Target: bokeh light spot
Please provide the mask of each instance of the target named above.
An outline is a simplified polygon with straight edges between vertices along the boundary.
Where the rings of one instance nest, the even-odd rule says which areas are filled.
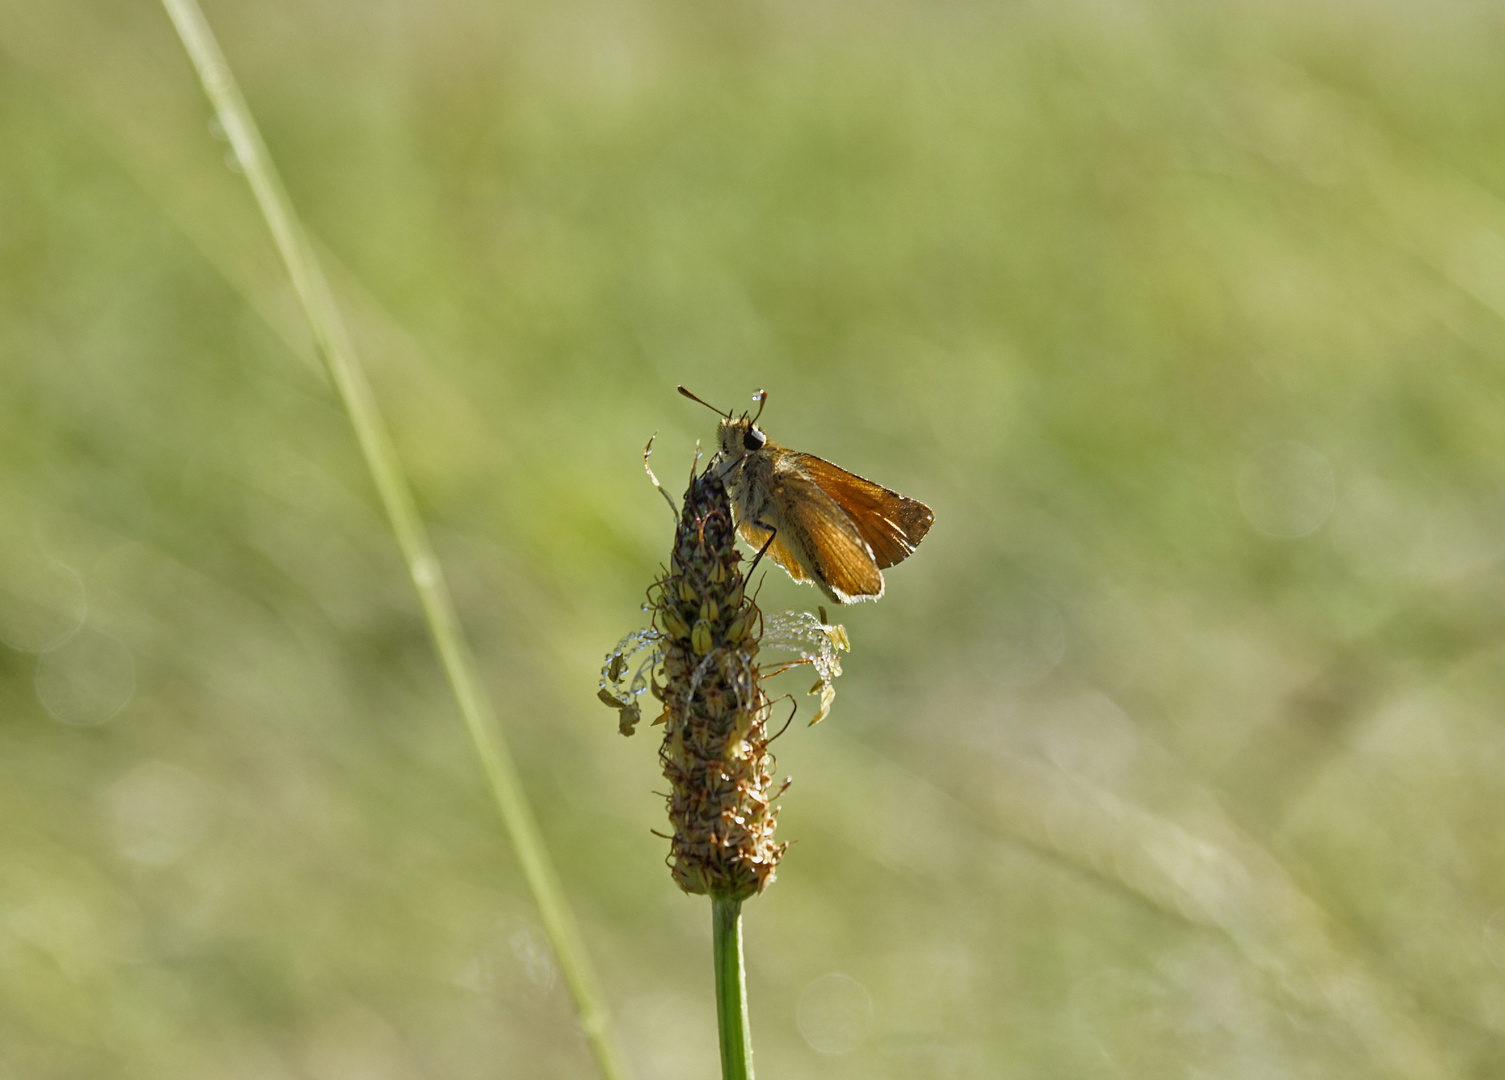
[[[1433,542],[1433,510],[1425,501],[1374,477],[1364,477],[1345,487],[1330,526],[1334,546],[1360,571],[1378,579],[1414,573],[1426,560],[1426,555]]]
[[[1505,971],[1505,905],[1495,911],[1484,924],[1483,933],[1486,952],[1490,959],[1500,970]]]
[[[844,1054],[855,1050],[870,1034],[874,1020],[873,1002],[866,988],[855,979],[840,973],[830,973],[812,981],[801,991],[796,1008],[797,1026],[808,1044],[819,1053],[835,1055]]]
[[[87,617],[87,602],[82,580],[72,568],[44,554],[6,551],[5,577],[0,582],[0,641],[18,651],[39,653],[57,647],[78,632]]]
[[[1068,697],[1048,712],[1040,726],[1040,741],[1045,756],[1064,772],[1098,783],[1113,784],[1127,771],[1137,756],[1139,739],[1133,722],[1116,703],[1101,693],[1085,692]]]
[[[1254,528],[1268,536],[1283,539],[1294,539],[1310,534],[1322,525],[1333,512],[1336,502],[1336,480],[1331,466],[1324,454],[1294,440],[1270,443],[1245,459],[1238,476],[1238,501],[1243,514]]]
[[[107,788],[101,797],[109,829],[118,851],[127,859],[147,866],[162,867],[175,862],[199,841],[209,825],[209,794],[202,782],[192,774],[174,765],[153,761],[138,766]]]
[[[1077,985],[1070,994],[1072,1017],[1081,1032],[1119,1076],[1184,1076],[1179,1059],[1184,1049],[1175,1029],[1177,1016],[1167,986],[1142,973],[1116,968],[1102,971]]]
[[[549,943],[538,933],[531,929],[520,929],[511,936],[510,944],[514,953],[522,964],[527,978],[532,985],[543,992],[553,988],[557,979],[557,970]]]
[[[134,661],[128,648],[115,637],[91,627],[85,627],[58,647],[44,652],[38,659],[34,679],[35,692],[40,702],[55,719],[70,725],[87,727],[104,723],[121,711],[134,695],[136,678]]]
[[[985,620],[971,651],[974,664],[980,677],[1001,686],[1015,688],[1030,686],[1042,680],[1062,662],[1067,650],[1065,619],[1055,602],[1040,592],[1024,591],[1000,601],[989,619]]]

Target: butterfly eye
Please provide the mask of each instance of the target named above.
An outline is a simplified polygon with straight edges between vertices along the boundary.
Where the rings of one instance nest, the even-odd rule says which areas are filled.
[[[762,432],[754,427],[749,427],[743,438],[744,447],[749,451],[753,451],[760,450],[766,442],[766,438]]]

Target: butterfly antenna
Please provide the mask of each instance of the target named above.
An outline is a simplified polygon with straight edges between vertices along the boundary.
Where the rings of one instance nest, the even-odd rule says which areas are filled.
[[[731,419],[731,413],[721,411],[699,397],[682,385],[678,385],[677,389],[680,394],[703,405],[722,416]]]
[[[758,410],[751,420],[754,425],[760,417],[768,397],[766,390],[758,389],[753,396],[754,400],[758,403]]]

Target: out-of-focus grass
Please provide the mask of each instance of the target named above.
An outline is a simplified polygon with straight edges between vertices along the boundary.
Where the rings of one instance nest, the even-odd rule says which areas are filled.
[[[665,874],[651,737],[624,742],[592,693],[600,654],[627,629],[668,541],[667,514],[640,474],[641,443],[658,428],[658,473],[675,489],[713,418],[671,393],[676,381],[729,404],[767,386],[769,432],[930,502],[938,525],[880,603],[842,613],[855,644],[831,719],[783,737],[784,838],[798,838],[776,887],[746,910],[754,1034],[768,1076],[1487,1076],[1505,1048],[1505,862],[1500,856],[1502,527],[1505,523],[1505,80],[1500,16],[1486,7],[794,5],[417,5],[209,5],[298,206],[340,266],[340,288],[641,1076],[704,1076],[715,1068],[706,904],[678,896]],[[590,1068],[346,427],[318,373],[268,242],[161,13],[149,5],[3,2],[0,8],[0,632],[0,1060],[0,1077],[588,1076]],[[865,986],[876,1023],[857,1048],[836,1055],[819,1006],[836,970]],[[770,577],[763,607],[810,606],[814,594]]]

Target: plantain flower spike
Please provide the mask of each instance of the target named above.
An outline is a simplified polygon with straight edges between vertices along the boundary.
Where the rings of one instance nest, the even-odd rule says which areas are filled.
[[[660,719],[665,729],[660,758],[669,785],[668,806],[673,832],[669,862],[673,879],[686,892],[740,900],[759,893],[770,884],[787,845],[774,841],[776,813],[772,758],[767,749],[770,702],[761,687],[758,659],[763,615],[746,592],[730,504],[724,484],[709,472],[692,476],[678,520],[668,572],[649,590],[665,684],[650,687],[665,705]]]
[[[631,736],[642,719],[641,698],[650,693],[664,706],[654,724],[665,727],[659,757],[671,788],[666,800],[673,831],[669,861],[673,878],[684,891],[732,900],[743,900],[767,888],[788,845],[773,840],[778,798],[788,783],[775,790],[767,727],[772,704],[760,685],[763,676],[809,665],[819,679],[809,693],[819,699],[812,725],[828,715],[835,692],[831,682],[842,672],[836,653],[850,648],[844,629],[808,613],[787,612],[767,620],[747,591],[728,494],[713,465],[702,474],[693,472],[681,509],[676,511],[676,529],[669,567],[648,591],[653,625],[628,634],[605,659],[598,692],[601,700],[618,711],[621,734]],[[794,655],[761,671],[758,657],[764,644]],[[648,468],[654,486],[664,491]]]

